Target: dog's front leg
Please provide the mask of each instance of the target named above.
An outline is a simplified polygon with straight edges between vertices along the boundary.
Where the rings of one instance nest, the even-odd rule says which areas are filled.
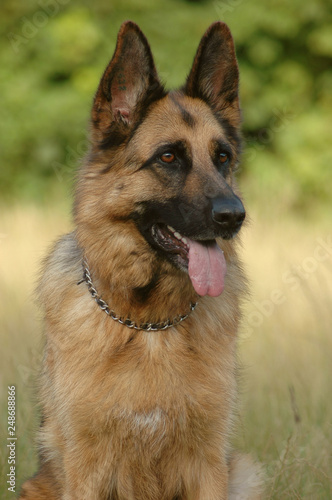
[[[103,498],[105,497],[100,495],[101,487],[100,481],[96,478],[94,474],[88,473],[90,474],[74,475],[72,474],[67,478],[64,490],[63,496],[63,500],[87,500],[95,498]]]
[[[87,500],[112,498],[112,465],[105,460],[104,461],[98,460],[97,454],[89,452],[87,449],[82,449],[79,453],[72,450],[66,453],[64,460],[64,468],[65,476],[63,479],[63,500]],[[84,455],[84,460],[81,459]]]
[[[228,468],[226,463],[220,462],[221,463],[211,465],[211,463],[203,462],[193,469],[189,470],[185,480],[185,491],[187,493],[183,500],[228,500]]]

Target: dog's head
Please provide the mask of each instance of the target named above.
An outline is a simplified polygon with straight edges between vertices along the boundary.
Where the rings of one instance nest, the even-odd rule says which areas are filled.
[[[227,25],[220,22],[211,25],[200,42],[191,70],[183,89],[167,93],[159,80],[147,40],[136,24],[127,21],[121,26],[114,55],[103,75],[95,97],[92,112],[92,145],[90,154],[79,182],[76,209],[79,240],[88,253],[99,250],[100,257],[106,252],[114,262],[121,253],[122,265],[129,267],[128,272],[136,266],[146,267],[144,282],[151,278],[151,268],[156,275],[162,269],[188,272],[196,292],[201,295],[219,295],[223,290],[226,265],[223,253],[215,239],[229,240],[238,233],[246,214],[234,183],[234,171],[238,163],[240,150],[239,124],[240,116],[238,93],[238,69],[232,37]],[[134,262],[128,258],[135,254]],[[113,254],[108,250],[113,245]]]

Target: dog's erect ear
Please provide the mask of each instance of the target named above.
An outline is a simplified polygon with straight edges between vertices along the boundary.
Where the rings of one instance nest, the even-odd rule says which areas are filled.
[[[228,107],[234,108],[238,108],[238,94],[239,74],[234,45],[233,39],[230,31],[227,25],[221,22],[216,22],[210,26],[202,38],[195,56],[192,68],[185,85],[184,91],[189,97],[200,98],[206,101],[217,111],[221,111]]]
[[[124,126],[131,126],[136,120],[140,105],[144,101],[145,106],[165,95],[165,91],[159,81],[150,48],[146,38],[137,25],[130,20],[122,24],[118,35],[116,48],[113,56],[102,77],[95,97],[92,112],[92,119],[95,130],[104,133],[111,128],[112,123],[116,122]]]

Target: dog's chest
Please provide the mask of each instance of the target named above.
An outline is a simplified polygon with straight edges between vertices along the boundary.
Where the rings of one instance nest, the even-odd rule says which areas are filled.
[[[181,340],[172,338],[160,340],[156,336],[150,335],[145,337],[143,342],[134,344],[123,354],[123,358],[115,368],[116,376],[112,368],[112,360],[110,366],[110,383],[109,394],[112,394],[112,402],[108,409],[111,420],[134,434],[158,435],[162,436],[166,433],[180,434],[187,431],[189,426],[195,425],[200,426],[206,421],[214,418],[213,414],[218,410],[223,394],[223,386],[221,374],[217,367],[215,362],[208,363],[206,352],[198,352]],[[227,404],[227,396],[223,402]]]

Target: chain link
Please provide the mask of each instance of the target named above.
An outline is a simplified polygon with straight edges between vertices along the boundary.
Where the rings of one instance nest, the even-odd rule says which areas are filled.
[[[165,321],[158,323],[143,323],[138,325],[133,321],[128,318],[124,319],[118,316],[98,294],[98,293],[93,284],[89,268],[85,258],[83,261],[83,279],[78,282],[78,285],[85,281],[91,295],[95,300],[99,307],[109,316],[115,321],[131,329],[147,331],[161,331],[177,325],[186,319],[187,319],[191,312],[195,310],[197,303],[190,303],[190,309],[188,313],[183,315],[179,315],[173,318],[173,320],[168,319]]]

